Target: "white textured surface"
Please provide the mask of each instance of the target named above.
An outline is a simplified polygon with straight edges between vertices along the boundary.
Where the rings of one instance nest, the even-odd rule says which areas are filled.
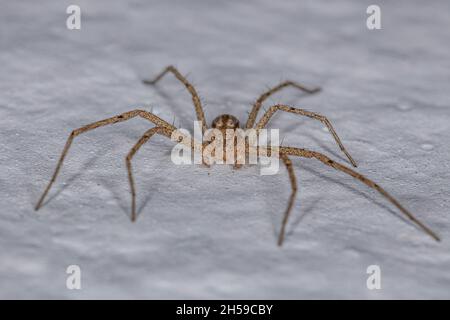
[[[147,2],[76,1],[82,8],[82,31],[70,31],[65,28],[65,9],[72,1],[3,1],[0,13],[0,298],[450,298],[450,234],[449,230],[450,86],[450,6],[448,1],[381,1],[383,30],[370,32],[365,26],[367,1],[282,1],[228,1],[213,5],[206,1]],[[188,95],[174,79],[165,79],[156,90],[142,85],[140,80],[157,72],[167,64],[175,64],[197,87],[205,103],[208,122],[224,111],[233,113],[243,121],[258,93],[284,78],[324,87],[323,93],[309,98],[287,89],[267,103],[281,102],[308,108],[328,116],[359,165],[358,170],[377,181],[441,235],[444,241],[438,244],[403,220],[383,198],[357,181],[311,160],[294,160],[300,188],[284,248],[276,247],[276,235],[289,193],[288,179],[284,169],[278,176],[260,177],[256,166],[233,172],[229,167],[176,167],[169,162],[171,143],[159,137],[140,151],[135,161],[140,216],[136,224],[129,223],[130,197],[124,162],[125,153],[150,125],[141,119],[100,129],[77,138],[47,204],[37,213],[32,209],[52,172],[70,130],[82,125],[127,111],[143,104],[154,106],[154,111],[171,122],[175,113],[176,124],[190,128],[195,115]],[[346,164],[341,154],[321,125],[311,120],[279,115],[270,124],[285,134],[284,144],[319,150]],[[70,291],[65,288],[66,266],[77,263],[82,269],[82,291]],[[382,291],[366,290],[366,267],[377,263],[382,269]]]

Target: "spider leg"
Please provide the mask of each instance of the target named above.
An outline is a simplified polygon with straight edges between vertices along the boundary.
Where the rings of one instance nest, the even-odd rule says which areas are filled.
[[[355,167],[357,167],[356,163],[347,151],[343,145],[339,137],[335,131],[329,120],[324,116],[317,113],[312,112],[305,110],[284,105],[275,105],[270,107],[260,120],[255,127],[257,130],[265,127],[271,118],[278,110],[290,113],[292,113],[318,120],[322,122],[328,129],[333,136],[336,142],[341,150],[347,157],[351,164]]]
[[[256,120],[257,115],[261,107],[263,102],[273,94],[287,87],[293,87],[298,89],[309,94],[313,94],[320,91],[322,89],[318,87],[316,88],[310,89],[298,83],[291,81],[285,81],[270,89],[261,95],[256,101],[250,113],[245,127],[248,129],[252,128]]]
[[[113,117],[98,121],[79,128],[72,131],[67,140],[55,170],[51,178],[51,179],[35,207],[35,210],[39,210],[45,198],[56,178],[60,170],[65,157],[75,137],[85,132],[107,125],[125,121],[135,117],[139,116],[148,120],[160,127],[166,128],[168,130],[172,130],[177,129],[162,119],[146,111],[142,110],[133,110]]]
[[[160,127],[153,127],[144,133],[144,134],[132,148],[129,152],[126,158],[126,162],[129,180],[131,191],[132,200],[131,205],[132,210],[131,211],[131,220],[134,221],[136,220],[136,209],[135,200],[136,196],[135,185],[133,176],[132,171],[131,161],[133,157],[143,144],[144,144],[156,133],[163,135],[170,138],[173,130],[170,130],[166,128]]]
[[[195,89],[188,81],[173,65],[168,66],[152,80],[143,80],[143,84],[154,85],[165,75],[170,72],[184,85],[191,95],[195,110],[197,115],[197,119],[202,123],[202,132],[204,132],[207,128],[206,122],[203,109],[201,103],[199,96]]]
[[[371,180],[351,169],[332,160],[328,157],[318,152],[312,151],[305,149],[296,148],[292,147],[280,147],[280,153],[290,155],[302,157],[307,158],[313,158],[335,169],[343,172],[359,180],[365,184],[369,187],[375,189],[383,196],[399,209],[404,215],[421,229],[427,234],[437,241],[441,241],[440,240],[439,236],[435,233],[428,227],[425,225],[406,209],[392,196],[380,186]]]
[[[292,166],[292,162],[286,154],[280,152],[280,157],[285,165],[288,172],[292,191],[289,200],[282,222],[281,229],[279,235],[278,244],[280,247],[283,243],[285,235],[285,230],[295,199],[297,191],[297,185],[295,173]]]

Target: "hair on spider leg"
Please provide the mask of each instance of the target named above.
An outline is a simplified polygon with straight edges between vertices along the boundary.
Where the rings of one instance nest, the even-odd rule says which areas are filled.
[[[189,80],[189,78],[191,74],[191,72],[189,71],[187,72],[186,72],[184,76],[186,79],[186,80],[190,82],[192,86],[196,86],[196,84],[191,80]]]

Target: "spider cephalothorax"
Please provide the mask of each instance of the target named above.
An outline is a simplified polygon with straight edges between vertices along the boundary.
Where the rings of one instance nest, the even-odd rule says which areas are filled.
[[[237,118],[231,115],[227,114],[223,114],[215,118],[212,123],[212,128],[214,128],[220,130],[224,130],[231,129],[235,130],[235,129],[239,128],[239,122]]]
[[[72,131],[67,141],[51,179],[34,209],[39,210],[46,196],[56,178],[74,138],[83,133],[107,125],[125,121],[135,117],[141,117],[153,123],[155,126],[146,131],[126,156],[126,163],[131,192],[131,218],[134,222],[136,218],[136,206],[135,202],[136,194],[131,162],[134,155],[151,137],[157,134],[170,138],[177,128],[150,112],[138,109],[126,112],[119,115],[92,123]],[[284,215],[278,239],[279,246],[283,243],[286,225],[297,194],[297,183],[290,156],[315,159],[330,167],[347,174],[359,180],[367,186],[376,190],[396,207],[409,219],[438,242],[440,238],[406,209],[394,198],[380,186],[347,166],[340,164],[321,153],[302,148],[280,146],[278,154],[279,157],[283,162],[288,172],[292,191]],[[280,111],[307,117],[320,121],[328,130],[341,150],[346,156],[351,164],[356,168],[356,164],[343,145],[330,122],[326,117],[314,112],[279,104],[270,107],[257,123],[256,118],[263,103],[268,97],[286,87],[291,87],[299,89],[306,93],[311,94],[318,92],[320,88],[307,88],[300,84],[290,81],[284,81],[261,95],[255,102],[245,125],[245,129],[252,129],[260,130],[264,128],[275,113]],[[201,101],[195,89],[177,69],[172,66],[168,66],[154,80],[144,80],[143,83],[152,85],[159,81],[165,74],[171,73],[184,85],[191,95],[198,121],[202,124],[203,133],[208,129],[206,123]],[[211,127],[223,131],[230,129],[235,130],[239,128],[239,121],[234,116],[226,114],[215,118]],[[197,149],[198,144],[191,140],[187,145],[192,145],[192,149]],[[235,168],[240,166],[235,164]]]

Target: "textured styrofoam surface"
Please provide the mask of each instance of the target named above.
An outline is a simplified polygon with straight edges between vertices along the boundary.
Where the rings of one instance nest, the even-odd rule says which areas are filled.
[[[383,30],[370,31],[365,27],[366,7],[373,2],[361,1],[197,1],[141,1],[77,1],[82,10],[82,30],[70,31],[65,28],[66,8],[71,1],[4,1],[0,14],[0,298],[450,298],[450,234],[449,230],[450,88],[450,6],[448,1],[381,1]],[[141,150],[134,160],[140,216],[136,224],[129,223],[130,199],[124,156],[150,124],[140,119],[96,130],[77,138],[46,205],[37,213],[32,209],[51,174],[70,130],[140,106],[182,126],[191,129],[194,114],[189,95],[173,78],[167,78],[156,88],[142,86],[141,79],[155,74],[168,64],[175,64],[195,84],[205,104],[208,122],[222,112],[234,113],[243,123],[253,101],[263,90],[285,78],[323,87],[323,93],[308,98],[291,89],[272,97],[267,105],[281,102],[327,114],[359,166],[358,171],[376,180],[443,237],[438,244],[399,217],[398,212],[376,193],[364,185],[313,160],[294,159],[300,190],[283,249],[276,246],[277,232],[290,190],[285,170],[274,176],[260,176],[257,166],[234,171],[230,167],[174,166],[170,161],[171,142],[158,137]],[[315,121],[279,114],[269,125],[280,129],[286,145],[301,146],[324,152],[340,162],[347,163],[327,132]],[[78,264],[82,271],[82,290],[72,291],[65,288],[67,265]],[[382,290],[370,291],[366,288],[366,266],[378,264],[382,272]]]

